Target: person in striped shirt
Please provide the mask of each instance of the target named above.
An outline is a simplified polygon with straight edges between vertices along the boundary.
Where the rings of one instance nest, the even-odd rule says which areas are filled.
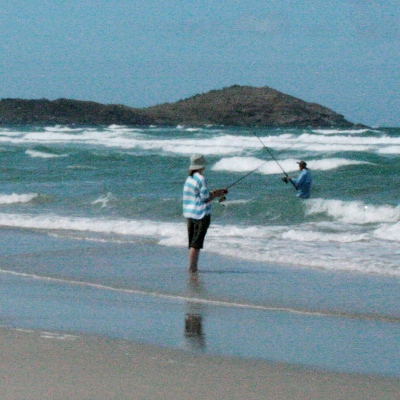
[[[206,166],[206,161],[203,155],[199,154],[195,154],[190,157],[189,175],[185,182],[183,190],[183,215],[187,220],[189,256],[189,273],[196,273],[198,270],[198,262],[200,251],[203,247],[205,237],[211,221],[211,201],[228,193],[228,189],[218,189],[209,191],[203,172]]]

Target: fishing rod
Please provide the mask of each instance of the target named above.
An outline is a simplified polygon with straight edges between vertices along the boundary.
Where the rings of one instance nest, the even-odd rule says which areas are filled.
[[[293,186],[296,191],[297,189],[297,188],[293,181],[290,178],[283,168],[274,156],[272,152],[268,149],[254,130],[252,131],[255,136],[260,142],[265,150],[267,151],[270,156],[277,164],[284,174],[286,176],[283,179],[286,184],[289,180]]]
[[[271,157],[277,164],[285,175],[285,179],[284,177],[283,179],[286,184],[289,180],[293,186],[296,191],[298,189],[297,188],[293,181],[290,179],[289,175],[285,172],[280,164],[276,159],[272,153],[265,145],[254,131],[252,131],[254,135],[255,135],[262,145],[264,149],[268,152]],[[260,165],[235,181],[230,185],[225,188],[229,189],[254,172],[260,168],[268,162],[269,161],[266,161]],[[218,201],[221,203],[225,201],[226,200],[226,196],[224,195],[220,197]],[[288,148],[294,146],[295,142],[293,145]],[[285,148],[282,152],[286,150]]]
[[[266,161],[264,162],[256,168],[252,170],[232,183],[232,184],[227,187],[226,189],[228,189],[235,185],[242,180],[260,168],[269,161]]]
[[[228,186],[227,185],[226,189],[229,189],[251,174],[260,168],[269,161],[266,161],[264,162],[256,168],[247,173],[243,176],[238,179]],[[224,195],[221,197],[220,197],[218,201],[221,203],[226,200],[226,196]]]

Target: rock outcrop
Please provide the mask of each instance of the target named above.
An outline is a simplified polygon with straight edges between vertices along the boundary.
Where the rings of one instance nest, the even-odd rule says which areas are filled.
[[[108,125],[112,124],[131,125],[145,125],[153,122],[140,111],[123,105],[106,105],[94,102],[65,99],[60,99],[52,101],[45,99],[34,100],[14,99],[2,99],[0,102],[0,124],[57,124],[68,125],[72,124],[83,125]]]
[[[213,90],[205,94],[197,95],[182,101],[151,107],[146,109],[147,114],[153,119],[156,124],[173,124],[178,123],[190,125],[198,125],[211,124],[231,126],[246,126],[303,127],[325,127],[329,126],[342,127],[349,127],[355,125],[344,119],[343,115],[338,114],[327,108],[314,103],[309,103],[267,87],[257,88],[237,85],[220,90]]]
[[[215,125],[251,127],[257,126],[263,127],[351,127],[355,125],[330,109],[314,103],[310,103],[283,93],[268,87],[259,88],[235,85],[221,90],[215,90],[172,103],[167,103],[145,108],[133,108],[122,105],[106,105],[94,102],[63,99],[52,101],[46,99],[34,100],[12,99],[1,99],[0,104],[0,124],[58,124],[103,125],[117,124],[128,125],[176,125],[180,124],[194,126]]]

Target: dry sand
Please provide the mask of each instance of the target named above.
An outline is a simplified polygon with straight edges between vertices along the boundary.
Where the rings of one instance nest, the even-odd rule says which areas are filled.
[[[0,329],[1,357],[1,380],[0,399],[5,400],[62,399],[69,400],[98,399],[189,400],[233,399],[247,400],[258,399],[279,400],[283,399],[298,400],[309,399],[322,400],[327,399],[342,400],[400,400],[400,379],[314,371],[298,367],[251,360],[204,355],[195,355],[187,352],[134,343],[92,337],[46,334],[42,332],[31,332]]]

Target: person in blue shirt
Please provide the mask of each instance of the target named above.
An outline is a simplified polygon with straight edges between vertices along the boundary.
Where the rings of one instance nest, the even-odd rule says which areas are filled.
[[[198,269],[199,250],[203,248],[204,239],[211,221],[211,201],[216,198],[221,197],[228,192],[227,189],[218,189],[213,191],[209,191],[205,178],[203,174],[206,164],[205,158],[200,154],[195,154],[190,157],[189,175],[185,182],[183,190],[183,214],[187,221],[189,248],[189,273],[196,273]]]
[[[300,172],[299,176],[296,178],[287,177],[287,179],[291,181],[294,185],[297,190],[297,197],[304,199],[308,199],[310,197],[310,193],[312,184],[312,177],[310,172],[307,167],[307,163],[304,161],[299,161],[298,163]]]

